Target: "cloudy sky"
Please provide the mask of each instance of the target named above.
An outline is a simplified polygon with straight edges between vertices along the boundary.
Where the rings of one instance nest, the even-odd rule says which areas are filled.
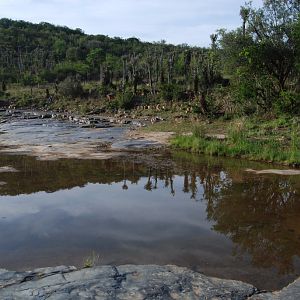
[[[93,34],[103,34],[114,37],[115,36],[126,38],[134,36],[146,41],[159,41],[163,39],[168,42],[177,44],[186,43],[193,45],[204,46],[209,44],[209,35],[219,28],[234,28],[240,25],[239,11],[240,6],[244,4],[245,0],[0,0],[0,18],[7,18],[30,21],[36,23],[44,21],[58,25],[65,25],[72,28],[82,28],[86,33]],[[254,6],[261,6],[264,0],[253,0]]]

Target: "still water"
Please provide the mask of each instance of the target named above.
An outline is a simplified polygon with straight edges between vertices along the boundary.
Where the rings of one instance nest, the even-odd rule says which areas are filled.
[[[173,264],[189,267],[207,275],[242,280],[253,284],[261,289],[275,290],[284,286],[300,275],[300,176],[258,175],[246,172],[245,168],[262,169],[271,166],[236,160],[203,158],[181,153],[150,155],[133,154],[118,158],[102,160],[61,159],[53,161],[42,161],[28,156],[0,155],[0,167],[7,166],[15,168],[18,172],[0,172],[0,267],[16,270],[47,266],[70,265],[82,266],[85,259],[94,253],[99,257],[98,264]]]

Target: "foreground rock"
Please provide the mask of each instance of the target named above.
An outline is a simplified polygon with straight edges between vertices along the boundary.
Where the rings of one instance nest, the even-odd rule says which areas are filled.
[[[237,281],[219,279],[205,276],[187,269],[174,266],[142,266],[127,265],[118,267],[110,266],[104,266],[78,270],[73,267],[62,267],[39,269],[29,272],[12,272],[4,270],[0,270],[0,299],[4,300],[13,299],[54,299],[58,300],[75,299],[161,299],[165,300],[172,299],[235,299],[233,300],[246,299],[255,294],[256,290],[252,285]]]
[[[248,299],[251,300],[293,300],[300,299],[300,278],[294,282],[286,287],[279,291],[267,293],[261,293],[253,296]]]

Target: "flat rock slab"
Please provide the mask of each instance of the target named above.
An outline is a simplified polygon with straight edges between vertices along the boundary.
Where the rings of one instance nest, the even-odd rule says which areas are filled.
[[[237,281],[219,279],[205,276],[201,274],[182,267],[170,266],[159,266],[151,265],[145,266],[125,265],[120,267],[109,266],[103,266],[77,270],[73,267],[61,267],[41,269],[35,270],[31,272],[13,272],[4,270],[0,270],[0,300],[23,299],[47,299],[51,300],[102,299],[161,299],[163,300],[174,299],[182,300],[187,299],[224,299],[243,300],[252,296],[256,292],[256,288],[249,284]]]

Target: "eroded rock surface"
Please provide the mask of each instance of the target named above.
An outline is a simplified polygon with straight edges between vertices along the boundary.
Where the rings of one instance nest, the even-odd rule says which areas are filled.
[[[300,299],[300,278],[297,280],[281,290],[271,293],[261,293],[253,296],[248,299],[251,300],[293,300]]]
[[[129,137],[129,133],[133,134],[134,130],[129,130],[138,127],[133,124],[129,125],[128,122],[118,123],[113,126],[108,124],[108,120],[98,117],[97,124],[95,118],[80,117],[70,117],[70,120],[65,119],[51,118],[51,114],[46,118],[42,118],[42,113],[33,113],[19,112],[16,117],[10,116],[1,124],[1,113],[0,116],[0,131],[1,135],[0,144],[0,153],[7,154],[13,154],[28,155],[36,157],[42,160],[54,160],[67,158],[84,159],[100,159],[100,160],[123,156],[128,152],[154,148],[159,149],[163,147],[166,141],[169,136],[164,133],[148,135],[142,138],[138,138],[135,136]]]
[[[4,300],[17,299],[54,299],[56,300],[81,299],[161,299],[165,300],[172,299],[226,299],[243,300],[255,294],[256,290],[252,285],[237,281],[219,279],[205,276],[201,274],[188,269],[174,266],[142,266],[126,265],[117,267],[111,266],[107,266],[95,267],[87,269],[77,270],[73,267],[61,267],[41,269],[35,270],[31,272],[12,272],[4,270],[0,270],[0,299]]]

